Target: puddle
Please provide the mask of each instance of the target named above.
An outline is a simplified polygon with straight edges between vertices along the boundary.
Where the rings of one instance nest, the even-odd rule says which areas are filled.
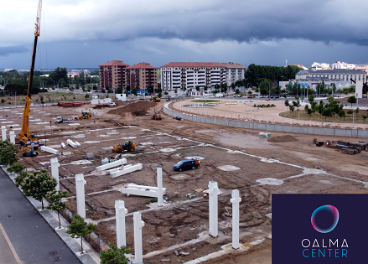
[[[240,170],[240,168],[232,165],[225,165],[217,167],[219,169],[223,171],[231,171]]]
[[[278,160],[265,158],[263,158],[259,161],[267,163],[271,163],[278,162]]]
[[[271,178],[265,178],[263,179],[259,179],[255,181],[259,183],[261,184],[268,185],[281,185],[285,182],[282,180]]]

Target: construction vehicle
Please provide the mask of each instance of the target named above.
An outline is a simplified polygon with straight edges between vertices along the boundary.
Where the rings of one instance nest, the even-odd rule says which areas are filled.
[[[125,141],[123,145],[118,145],[114,147],[113,148],[113,152],[116,153],[120,153],[127,152],[125,151],[131,152],[135,151],[136,147],[136,144],[130,141]]]
[[[110,156],[109,162],[112,163],[110,162],[114,162],[119,160],[123,158],[122,156],[123,155],[119,153],[119,154],[114,155]]]
[[[38,144],[37,136],[36,133],[29,133],[29,121],[30,109],[31,101],[30,103],[31,95],[30,90],[32,86],[34,73],[34,69],[38,36],[40,36],[40,24],[42,4],[42,0],[39,0],[38,5],[37,16],[36,20],[34,36],[35,36],[34,41],[33,51],[31,64],[29,77],[28,82],[28,86],[23,115],[22,125],[21,132],[17,135],[21,145],[21,149],[24,153],[23,156],[30,157],[37,156],[37,154],[32,146],[32,142],[34,145]]]
[[[82,111],[81,115],[78,116],[78,119],[89,119],[92,115],[92,113],[90,112],[86,112]]]
[[[57,117],[56,118],[55,124],[62,123],[70,123],[74,121],[75,119],[76,118],[67,119],[63,119],[63,117],[59,116]]]
[[[151,97],[150,101],[159,102],[162,100],[158,97],[154,95],[151,95]]]
[[[153,120],[162,120],[162,116],[161,116],[160,112],[155,112],[151,118]]]

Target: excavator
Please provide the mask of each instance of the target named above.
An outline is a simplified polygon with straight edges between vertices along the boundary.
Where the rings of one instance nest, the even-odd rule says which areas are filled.
[[[113,152],[116,153],[122,153],[126,151],[132,152],[135,151],[136,147],[136,144],[130,141],[125,141],[123,145],[118,145],[114,147],[113,148]]]
[[[21,151],[23,151],[23,156],[28,157],[38,156],[38,153],[34,151],[39,145],[36,133],[29,133],[29,123],[30,107],[31,101],[30,103],[31,95],[30,90],[32,86],[33,79],[34,73],[34,69],[38,36],[40,36],[40,25],[42,4],[42,0],[39,0],[38,5],[37,17],[36,19],[34,37],[35,35],[33,50],[32,59],[29,77],[28,84],[27,94],[24,108],[22,124],[21,132],[17,135],[20,142],[21,147]]]

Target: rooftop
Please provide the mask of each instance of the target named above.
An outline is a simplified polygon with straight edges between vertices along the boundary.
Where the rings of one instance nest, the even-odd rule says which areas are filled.
[[[127,69],[157,69],[156,67],[152,66],[148,63],[146,63],[142,62],[144,63],[139,63],[132,66],[127,67]]]
[[[124,64],[123,61],[117,60],[113,60],[104,64],[98,66],[128,66],[126,67],[130,66],[128,64]]]
[[[296,75],[314,74],[366,74],[365,72],[361,70],[357,70],[341,69],[335,69],[331,70],[324,70],[308,71],[310,70],[299,71]]]

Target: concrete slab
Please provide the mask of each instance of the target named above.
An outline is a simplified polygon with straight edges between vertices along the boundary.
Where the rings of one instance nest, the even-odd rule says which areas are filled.
[[[268,185],[281,185],[285,182],[282,180],[271,178],[265,178],[263,179],[259,179],[255,181],[259,183],[261,184]]]
[[[223,171],[231,171],[240,170],[240,168],[232,165],[225,165],[217,167],[219,169]]]

